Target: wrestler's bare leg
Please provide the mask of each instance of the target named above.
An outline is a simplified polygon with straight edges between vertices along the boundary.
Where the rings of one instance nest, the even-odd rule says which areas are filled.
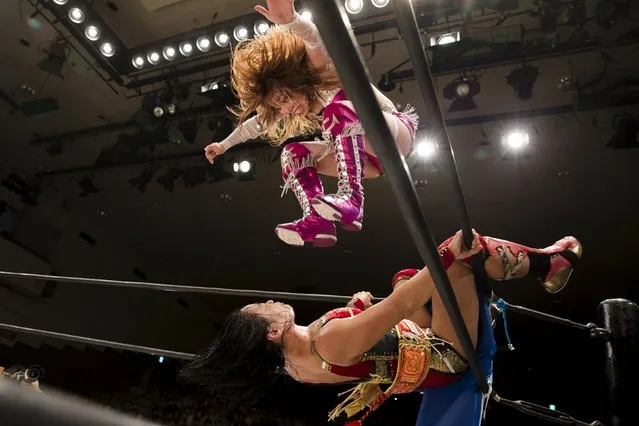
[[[457,262],[449,268],[447,272],[464,321],[474,347],[477,341],[479,313],[479,305],[476,285],[472,271],[469,267]],[[463,357],[467,358],[451,322],[446,309],[437,290],[435,289],[432,300],[432,318],[430,327],[437,336],[452,343],[452,345]],[[506,260],[496,256],[489,256],[484,263],[488,278],[495,280],[503,280]],[[521,265],[517,271],[508,277],[508,279],[524,278],[530,270],[530,260],[527,255],[519,261]],[[514,265],[517,260],[511,252],[507,250],[508,263]],[[419,310],[426,311],[426,307]]]
[[[384,112],[383,114],[391,131],[397,133],[396,142],[398,149],[403,156],[407,156],[410,152],[412,148],[413,142],[410,132],[404,123],[399,118],[392,114]],[[321,159],[318,163],[317,169],[320,174],[333,177],[337,177],[337,166],[333,155],[328,155]],[[313,154],[318,159],[325,154],[326,147],[325,143],[308,141],[303,143]],[[365,158],[364,175],[367,179],[379,177],[381,173]],[[371,144],[365,140],[365,151],[373,155],[376,155],[373,150]]]
[[[449,268],[447,272],[465,324],[474,347],[476,346],[478,331],[479,309],[479,305],[474,275],[470,269],[457,263],[456,263]],[[455,331],[439,293],[435,290],[433,294],[432,303],[432,319],[430,327],[438,337],[451,343],[454,349],[458,351],[461,356],[467,358]]]

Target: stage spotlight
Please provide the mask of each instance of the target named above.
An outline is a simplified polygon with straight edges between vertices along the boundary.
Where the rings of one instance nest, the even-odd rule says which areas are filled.
[[[221,32],[216,33],[214,39],[216,44],[220,47],[226,47],[229,43],[229,35],[225,32],[221,31]]]
[[[521,150],[529,144],[529,133],[522,131],[514,131],[505,135],[502,139],[502,144],[507,148],[514,151]]]
[[[561,92],[569,92],[571,91],[575,88],[576,82],[571,76],[565,76],[561,77],[557,84],[557,89]]]
[[[312,14],[309,10],[305,10],[303,9],[300,13],[302,19],[309,22],[312,21]]]
[[[266,21],[260,20],[255,23],[254,28],[254,32],[261,35],[265,35],[268,31],[269,27],[268,23]]]
[[[388,74],[386,73],[387,74],[383,74],[379,82],[378,83],[378,87],[381,91],[385,92],[389,92],[394,90],[396,86],[396,82],[395,81],[390,79]]]
[[[189,42],[182,42],[179,47],[180,52],[183,56],[187,57],[191,55],[193,52],[193,47],[191,43]]]
[[[67,0],[53,0],[54,2],[55,3],[59,5],[64,5],[69,1]]]
[[[171,115],[173,115],[176,113],[177,109],[176,105],[174,104],[168,104],[166,108],[168,113]]]
[[[111,43],[105,42],[107,43],[103,43],[100,47],[100,52],[106,57],[111,57],[115,54],[115,50]]]
[[[203,52],[206,52],[210,50],[211,44],[210,40],[207,36],[202,36],[197,39],[196,44],[199,50]]]
[[[525,66],[523,67],[512,70],[508,76],[506,77],[508,85],[512,87],[514,92],[518,98],[524,101],[530,100],[532,97],[532,91],[537,78],[539,76],[539,72],[537,68],[532,66]]]
[[[160,54],[156,51],[152,51],[147,55],[147,59],[150,64],[155,65],[159,63],[160,59]]]
[[[235,173],[249,173],[252,168],[252,167],[251,163],[247,160],[242,160],[244,161],[236,162],[233,164],[233,168]]]
[[[391,0],[371,0],[372,3],[374,7],[378,8],[382,8],[388,5],[390,1]]]
[[[132,59],[132,63],[134,67],[138,69],[142,69],[144,65],[144,59],[142,56],[138,55]]]
[[[431,158],[436,152],[437,148],[435,143],[426,139],[427,140],[423,140],[416,144],[415,148],[415,152],[419,157],[424,158]]]
[[[212,91],[218,90],[220,86],[218,82],[216,81],[217,82],[213,82],[202,85],[200,89],[200,93],[206,93]]]
[[[38,64],[38,68],[61,79],[65,79],[64,78],[61,72],[63,66],[66,61],[66,50],[64,42],[55,42],[49,47],[49,51],[47,57]]]
[[[69,12],[69,17],[71,21],[77,24],[81,23],[85,20],[85,16],[84,12],[80,9],[76,7],[72,8]]]
[[[185,141],[191,144],[195,143],[195,142],[199,128],[198,121],[195,119],[189,119],[179,123],[177,127],[180,132],[182,133]]]
[[[215,104],[222,106],[226,106],[234,103],[236,99],[228,82],[221,80],[205,84],[201,86],[199,94],[208,98]]]
[[[247,39],[248,37],[248,30],[246,27],[242,26],[238,26],[234,29],[233,33],[234,37],[237,41],[243,41]]]
[[[363,0],[346,0],[345,4],[345,8],[349,14],[356,14],[360,13],[363,9]]]
[[[100,36],[100,32],[98,28],[94,26],[88,26],[85,30],[85,35],[88,39],[92,41],[96,41],[98,40]]]
[[[153,113],[155,117],[160,118],[164,115],[164,111],[162,107],[157,106],[153,109]]]
[[[453,43],[460,41],[460,32],[453,32],[449,33],[442,34],[430,37],[430,46],[438,46],[445,45]]]
[[[170,46],[168,46],[163,49],[163,57],[167,60],[171,61],[175,59],[177,53],[174,47]]]
[[[239,181],[255,181],[255,159],[244,159],[244,160],[233,162],[233,171],[238,177]]]
[[[461,77],[454,80],[444,87],[443,94],[446,99],[453,100],[447,112],[452,112],[468,110],[477,108],[473,98],[475,96],[480,92],[480,86],[477,79]]]

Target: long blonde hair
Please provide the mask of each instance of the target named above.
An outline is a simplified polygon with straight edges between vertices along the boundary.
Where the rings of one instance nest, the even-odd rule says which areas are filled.
[[[258,114],[263,136],[275,145],[279,145],[289,138],[298,135],[311,133],[320,129],[321,123],[307,116],[280,116],[274,97],[277,90],[303,93],[310,102],[323,97],[323,93],[340,87],[339,78],[330,62],[322,69],[315,68],[310,62],[302,39],[282,27],[274,26],[264,35],[256,35],[254,39],[238,44],[234,50],[231,63],[231,84],[240,105],[230,110],[238,117],[240,126],[253,112]]]

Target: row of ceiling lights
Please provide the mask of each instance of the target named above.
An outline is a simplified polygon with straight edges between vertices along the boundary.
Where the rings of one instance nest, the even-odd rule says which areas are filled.
[[[137,69],[143,69],[147,64],[154,65],[158,65],[163,59],[169,62],[175,60],[178,56],[178,52],[183,57],[189,57],[194,53],[196,49],[203,53],[210,51],[214,44],[220,48],[224,48],[228,46],[231,40],[231,36],[226,31],[220,31],[215,34],[212,41],[209,36],[201,36],[196,40],[194,44],[190,41],[182,41],[177,48],[171,45],[164,47],[161,51],[157,50],[153,50],[145,54],[137,54],[133,56],[132,61],[133,66]],[[234,28],[232,36],[237,42],[246,41],[251,35],[251,31],[245,26],[239,25]],[[349,14],[358,14],[363,10],[364,4],[364,0],[345,0],[345,8]],[[258,20],[253,27],[253,34],[265,35],[270,26],[265,20]],[[388,5],[391,0],[370,0],[373,6],[377,8],[382,8]],[[312,20],[311,12],[307,10],[301,10],[300,13],[303,19],[310,21]]]
[[[156,65],[160,63],[163,57],[166,61],[174,61],[178,56],[178,52],[184,57],[190,57],[196,50],[190,41],[182,41],[177,48],[170,45],[163,48],[161,52],[154,50],[145,55],[137,54],[132,58],[133,67],[141,70],[147,64]],[[363,9],[365,0],[345,0],[345,8],[349,14],[359,14]],[[82,24],[87,19],[84,11],[78,7],[72,7],[68,13],[69,19],[76,24]],[[213,42],[220,48],[227,47],[232,39],[225,31],[218,31],[213,38]],[[212,40],[207,36],[200,36],[195,42],[195,46],[200,52],[207,53],[212,47]],[[96,42],[100,39],[101,35],[100,29],[94,25],[89,25],[85,27],[84,33],[88,40]],[[233,30],[233,38],[239,42],[247,40],[251,34],[247,27],[240,25]],[[106,57],[112,57],[115,53],[115,47],[110,43],[106,41],[99,46],[100,53]],[[268,31],[269,25],[265,20],[259,20],[253,27],[253,33],[263,35]],[[373,6],[377,8],[382,8],[388,5],[390,0],[370,0]],[[310,21],[312,17],[311,12],[302,9],[301,14],[303,19]],[[66,5],[69,0],[53,0],[53,2],[61,6]]]
[[[79,25],[85,22],[86,18],[85,12],[80,7],[74,7],[69,10],[68,15],[69,19],[74,23]],[[101,36],[101,31],[96,25],[89,25],[85,27],[84,33],[87,39],[95,42],[99,40]],[[100,45],[99,49],[102,55],[106,57],[112,57],[115,53],[115,48],[110,42],[104,42]],[[53,2],[61,6],[67,5],[68,0],[53,0]]]
[[[167,61],[172,61],[176,59],[179,53],[184,57],[188,57],[192,55],[196,48],[201,52],[205,53],[211,50],[213,45],[211,39],[207,36],[199,36],[195,42],[195,48],[190,41],[182,41],[177,48],[171,45],[164,47],[161,53],[157,50],[153,50],[146,55],[146,57],[140,54],[135,55],[132,59],[132,63],[137,69],[141,69],[145,66],[147,62],[152,65],[158,65],[163,57]],[[228,46],[231,38],[228,33],[222,31],[218,31],[213,38],[213,41],[218,47],[223,48]],[[239,25],[233,31],[233,37],[237,42],[249,39],[249,31],[247,27]],[[265,20],[261,20],[255,23],[253,30],[255,34],[266,34],[269,28],[269,24]]]
[[[212,41],[210,37],[205,35],[197,38],[194,44],[190,41],[182,41],[177,48],[173,45],[169,45],[163,48],[161,52],[158,50],[152,50],[145,55],[141,54],[136,54],[132,59],[133,66],[138,69],[142,69],[147,63],[151,65],[158,65],[162,60],[171,61],[175,60],[178,56],[178,52],[184,57],[189,57],[194,53],[196,49],[203,53],[210,51],[214,44],[220,48],[224,48],[228,46],[231,40],[231,36],[226,31],[218,31],[214,36]],[[239,25],[234,28],[232,36],[237,42],[247,40],[251,34],[249,29],[245,26]],[[258,20],[253,27],[253,33],[262,35],[266,34],[270,26],[265,20]],[[303,19],[312,20],[311,12],[304,10],[301,13]]]

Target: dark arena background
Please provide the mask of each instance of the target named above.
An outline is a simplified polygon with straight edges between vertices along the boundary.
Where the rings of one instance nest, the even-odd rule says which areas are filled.
[[[55,280],[59,276],[236,289],[349,296],[363,289],[380,298],[390,294],[392,276],[401,269],[424,267],[414,223],[407,211],[420,205],[432,235],[439,242],[465,226],[446,141],[449,136],[471,225],[481,233],[544,248],[567,234],[580,239],[585,250],[566,290],[551,296],[534,279],[492,283],[495,294],[509,303],[575,322],[570,327],[507,309],[506,328],[502,316],[495,315],[496,354],[492,382],[492,394],[530,408],[536,416],[492,399],[488,405],[484,425],[604,424],[610,426],[639,425],[632,403],[638,399],[639,316],[632,302],[606,313],[600,303],[610,299],[639,300],[637,272],[639,187],[639,4],[631,0],[412,0],[418,36],[407,31],[396,15],[403,0],[339,0],[295,1],[295,8],[318,25],[330,53],[339,49],[329,24],[347,31],[339,19],[327,19],[339,9],[347,19],[368,75],[361,73],[402,109],[412,104],[421,118],[414,152],[406,161],[412,192],[394,191],[401,167],[365,183],[366,213],[362,232],[340,232],[334,248],[310,249],[287,246],[272,233],[275,226],[301,216],[292,194],[281,197],[280,148],[256,139],[236,146],[209,165],[203,147],[223,140],[234,128],[235,118],[227,108],[237,103],[229,78],[230,52],[237,43],[269,28],[249,0],[2,0],[0,12],[0,272],[47,274],[47,280],[0,274],[0,400],[0,425],[77,424],[48,421],[47,410],[24,410],[29,415],[15,420],[22,406],[6,395],[37,398],[31,387],[81,406],[100,404],[142,419],[164,425],[322,425],[349,385],[308,386],[283,377],[256,407],[228,411],[202,390],[183,383],[176,374],[185,361],[162,355],[39,335],[28,328],[189,354],[200,351],[215,335],[228,312],[264,298],[93,285]],[[392,397],[363,424],[400,426],[416,424],[422,394],[415,392]],[[298,324],[308,324],[338,304],[293,300]],[[421,37],[429,67],[421,66],[406,46]],[[420,87],[430,71],[439,106],[424,97]],[[322,178],[329,193],[336,186],[335,178]],[[437,108],[442,112],[447,131],[442,133]],[[349,90],[343,63],[336,66]],[[407,202],[416,193],[419,204]]]

